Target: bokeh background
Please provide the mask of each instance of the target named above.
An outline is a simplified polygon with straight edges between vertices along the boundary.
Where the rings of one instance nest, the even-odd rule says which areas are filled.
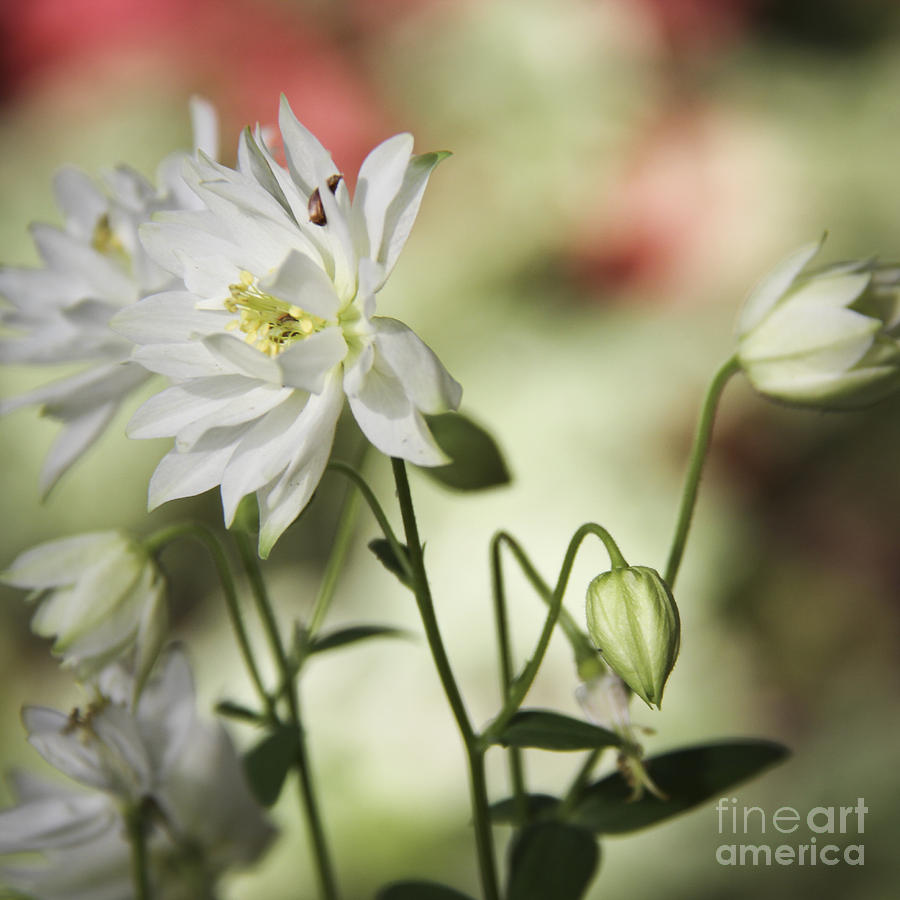
[[[476,723],[488,720],[497,706],[486,545],[495,527],[511,527],[549,579],[573,530],[588,519],[610,527],[630,561],[663,566],[697,406],[709,375],[731,351],[732,323],[747,288],[784,253],[829,229],[827,258],[900,254],[900,17],[894,0],[70,0],[5,0],[0,6],[0,261],[11,265],[37,260],[25,227],[32,221],[59,221],[49,189],[52,171],[68,161],[93,172],[125,160],[149,175],[166,152],[189,145],[187,98],[202,93],[221,110],[226,161],[242,124],[274,121],[279,91],[351,174],[374,143],[400,130],[414,131],[418,149],[455,152],[435,173],[413,236],[381,301],[381,310],[411,323],[465,386],[464,409],[496,433],[516,479],[510,487],[476,496],[447,494],[420,477],[414,482],[441,623]],[[649,753],[715,737],[757,735],[783,741],[795,751],[789,763],[734,792],[742,804],[775,808],[867,804],[864,867],[721,868],[713,804],[639,836],[607,841],[595,897],[657,898],[885,898],[896,885],[900,805],[900,672],[899,403],[891,401],[858,415],[800,413],[765,404],[739,378],[727,390],[678,593],[685,639],[662,713],[637,710],[638,721],[657,730],[646,742]],[[311,664],[304,687],[312,750],[346,897],[365,898],[391,877],[430,876],[476,892],[461,751],[422,639],[348,648]],[[41,505],[36,474],[57,428],[30,410],[0,421],[0,564],[36,541],[116,525],[142,533],[186,515],[221,521],[213,494],[144,514],[146,482],[166,443],[127,441],[119,424]],[[176,635],[190,646],[202,702],[248,697],[209,567],[185,550],[167,550]],[[17,713],[22,702],[70,705],[77,695],[28,627],[29,611],[16,591],[0,592],[0,750],[5,765],[39,765],[24,740]],[[268,568],[284,617],[308,614],[345,486],[327,480],[314,504],[276,548]],[[418,629],[412,601],[364,548],[376,529],[364,513],[330,623],[381,622]],[[314,896],[291,789],[273,813],[286,831],[259,870],[229,878],[224,897],[274,899]],[[560,640],[528,702],[576,712],[572,659]],[[521,582],[510,577],[514,630],[522,657],[536,637],[543,610]],[[578,759],[532,755],[527,762],[535,789],[559,787]],[[606,562],[599,549],[589,548],[576,568],[567,603],[580,618],[584,585]],[[60,373],[11,368],[0,373],[5,397]],[[392,497],[388,466],[370,458],[368,470],[386,504]],[[494,796],[506,793],[500,754],[491,761]],[[232,731],[243,745],[255,736],[240,725]],[[355,452],[349,428],[338,450]]]

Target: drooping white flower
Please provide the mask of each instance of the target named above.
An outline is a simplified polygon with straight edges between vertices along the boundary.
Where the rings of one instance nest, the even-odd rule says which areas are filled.
[[[264,556],[309,501],[329,458],[336,422],[346,397],[362,432],[382,452],[428,467],[447,462],[422,416],[456,408],[462,391],[432,352],[409,328],[394,319],[375,316],[375,295],[384,284],[411,229],[431,172],[445,154],[411,155],[413,139],[409,134],[396,135],[375,148],[362,164],[353,200],[329,153],[297,120],[283,99],[279,121],[289,168],[278,166],[259,134],[245,131],[240,142],[238,171],[204,159],[188,164],[186,177],[205,205],[204,211],[164,214],[140,231],[145,247],[159,263],[184,280],[186,291],[162,292],[117,315],[113,326],[140,346],[132,358],[176,383],[141,406],[129,425],[129,435],[140,438],[175,436],[175,448],[162,460],[150,483],[150,508],[171,499],[193,495],[220,485],[226,523],[231,524],[241,498],[256,491],[260,512],[260,553]]]
[[[849,409],[868,405],[900,389],[900,268],[868,260],[832,265],[811,271],[806,267],[821,248],[823,240],[803,246],[784,260],[758,284],[745,302],[738,324],[737,360],[755,389],[766,396],[788,404],[826,409]]]
[[[85,364],[82,370],[0,403],[0,415],[27,405],[39,406],[42,413],[64,424],[44,464],[39,486],[46,494],[66,470],[98,439],[127,396],[151,376],[143,367],[129,360],[131,345],[108,328],[112,315],[147,295],[177,284],[172,275],[153,262],[140,243],[137,229],[157,211],[196,205],[197,201],[180,176],[184,152],[168,157],[158,169],[158,187],[130,168],[121,165],[98,181],[74,168],[64,168],[54,178],[54,193],[65,223],[62,228],[36,223],[31,232],[43,265],[37,268],[11,267],[0,269],[0,294],[9,304],[0,305],[0,323],[10,332],[0,340],[0,362],[32,365]],[[216,154],[216,116],[206,103],[194,99],[192,107],[196,146]]]
[[[214,882],[227,868],[252,862],[266,849],[274,834],[248,789],[234,748],[221,726],[208,726],[196,717],[191,673],[182,652],[173,650],[132,709],[133,677],[123,669],[108,669],[100,680],[98,697],[90,706],[69,715],[49,709],[28,708],[22,713],[31,743],[49,763],[79,783],[81,788],[21,775],[14,782],[18,805],[0,813],[0,854],[40,852],[43,859],[33,863],[17,863],[0,868],[0,883],[42,900],[119,900],[132,897],[130,851],[123,815],[138,804],[146,810],[149,874],[154,896],[183,900],[212,897]]]
[[[31,625],[36,634],[56,639],[52,650],[82,679],[92,679],[106,666],[127,655],[132,655],[138,691],[152,667],[166,634],[168,621],[164,579],[155,562],[142,545],[122,532],[110,531],[83,534],[42,544],[20,554],[0,576],[2,583],[31,590],[30,599],[38,603]]]

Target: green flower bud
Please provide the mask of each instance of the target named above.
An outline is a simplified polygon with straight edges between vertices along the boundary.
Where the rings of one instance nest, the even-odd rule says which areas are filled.
[[[821,247],[822,241],[802,247],[782,262],[755,288],[744,305],[738,325],[737,359],[756,390],[773,399],[794,405],[828,409],[850,409],[870,404],[900,389],[900,269],[864,260],[829,266],[813,272],[805,268]]]
[[[680,643],[680,619],[674,598],[660,575],[653,569],[641,566],[625,566],[599,575],[589,585],[587,593],[587,625],[592,639],[601,651],[605,662],[628,686],[650,706],[660,706],[664,686],[677,657]]]

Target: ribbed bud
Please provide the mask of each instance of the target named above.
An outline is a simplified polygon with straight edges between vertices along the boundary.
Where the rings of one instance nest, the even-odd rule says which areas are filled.
[[[641,566],[625,566],[599,575],[589,585],[587,593],[587,625],[592,639],[601,651],[605,662],[627,685],[651,707],[660,705],[664,687],[676,659],[680,643],[680,619],[674,598],[660,575],[653,569]]]

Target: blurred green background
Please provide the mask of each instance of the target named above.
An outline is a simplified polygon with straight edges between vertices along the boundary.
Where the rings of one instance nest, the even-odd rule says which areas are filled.
[[[497,705],[486,547],[495,528],[510,527],[548,578],[556,571],[569,536],[582,521],[598,520],[613,532],[631,562],[663,567],[697,407],[709,376],[731,350],[732,324],[745,291],[784,253],[828,230],[827,257],[896,256],[900,237],[900,15],[892,0],[605,0],[200,0],[23,0],[0,7],[3,89],[0,110],[0,261],[11,265],[36,261],[26,228],[30,221],[57,221],[49,178],[65,162],[96,171],[124,160],[149,175],[165,153],[189,144],[186,99],[196,91],[218,104],[228,162],[241,124],[274,121],[280,90],[349,174],[375,142],[403,129],[414,132],[419,150],[453,150],[432,179],[417,226],[379,307],[407,322],[433,347],[464,388],[463,408],[498,435],[516,479],[511,487],[470,497],[444,493],[421,477],[414,484],[441,625],[476,724],[488,721]],[[649,832],[607,842],[594,897],[666,898],[885,898],[897,882],[896,838],[900,831],[899,555],[900,405],[894,400],[855,416],[801,413],[766,405],[738,378],[726,394],[677,595],[684,625],[682,652],[660,714],[635,708],[651,752],[718,737],[758,734],[792,746],[789,763],[734,792],[740,804],[776,808],[867,804],[865,866],[721,868],[713,804]],[[364,899],[389,878],[427,876],[476,892],[462,753],[423,642],[374,642],[313,662],[303,687],[314,760],[345,896]],[[41,505],[36,475],[57,428],[30,410],[1,421],[2,564],[33,543],[83,530],[120,526],[142,533],[186,516],[222,521],[214,494],[144,513],[146,482],[167,442],[129,442],[118,424]],[[210,568],[178,548],[166,552],[176,636],[188,644],[203,704],[249,697]],[[0,750],[5,765],[37,765],[17,718],[22,702],[69,705],[77,694],[28,628],[29,611],[18,592],[0,590]],[[315,502],[274,551],[267,569],[285,617],[308,615],[345,485],[327,479]],[[364,513],[330,623],[383,622],[419,630],[412,600],[364,549],[376,528]],[[273,813],[286,831],[258,871],[229,878],[225,897],[276,900],[314,895],[291,790]],[[574,672],[567,646],[556,640],[529,703],[576,713]],[[543,608],[513,576],[509,579],[517,649],[523,659],[539,629]],[[527,764],[534,789],[559,788],[579,759],[533,754]],[[576,566],[567,603],[581,621],[583,589],[607,561],[591,547]],[[60,373],[7,367],[0,389],[8,397]],[[393,499],[388,465],[372,458],[368,470],[385,504]],[[500,754],[490,760],[494,797],[506,795],[505,771]],[[232,731],[243,745],[254,736],[240,725]],[[338,452],[354,452],[349,429]]]

